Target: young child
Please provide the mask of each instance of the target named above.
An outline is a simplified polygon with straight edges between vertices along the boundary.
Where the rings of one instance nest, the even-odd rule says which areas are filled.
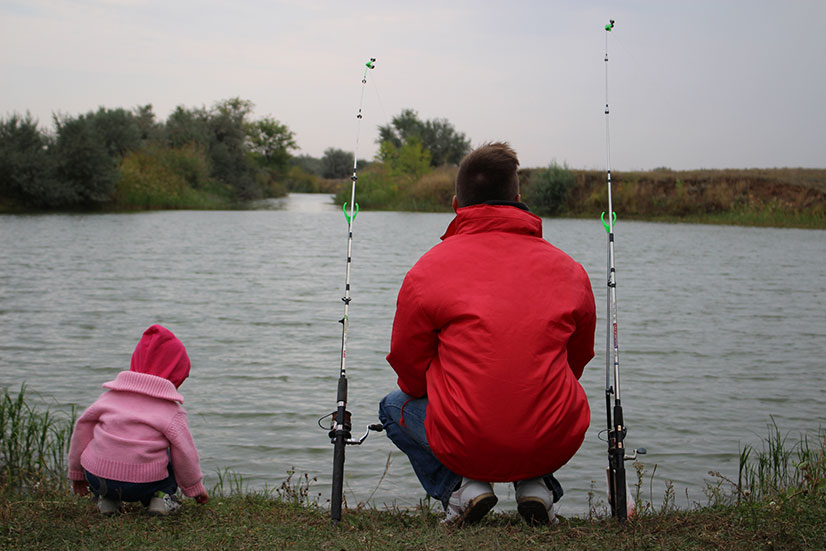
[[[177,389],[189,375],[190,361],[183,344],[172,332],[159,325],[153,325],[145,331],[132,356],[130,370],[119,373],[114,381],[103,383],[107,390],[78,419],[71,439],[69,453],[69,474],[75,494],[88,495],[89,487],[98,498],[98,510],[105,515],[120,511],[122,501],[140,501],[153,514],[166,515],[178,509],[181,505],[175,494],[180,483],[183,494],[204,505],[210,497],[203,486],[198,454],[188,427],[187,416],[182,406],[183,398]]]

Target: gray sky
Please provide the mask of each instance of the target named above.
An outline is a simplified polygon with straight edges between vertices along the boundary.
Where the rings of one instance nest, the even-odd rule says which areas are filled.
[[[414,108],[422,119],[446,118],[475,145],[492,140],[510,140],[525,167],[543,166],[554,160],[574,168],[603,169],[606,165],[604,27],[610,18],[617,21],[608,43],[611,163],[615,170],[670,168],[826,167],[826,0],[636,0],[587,2],[575,0],[447,1],[175,0],[0,0],[0,116],[29,112],[49,128],[53,112],[75,115],[102,107],[115,108],[150,104],[161,121],[177,106],[202,107],[235,96],[253,101],[256,117],[272,116],[293,129],[302,153],[320,157],[328,146],[353,151],[364,61],[376,56],[376,69],[368,74],[358,156],[373,157],[378,125],[386,124],[404,108]]]

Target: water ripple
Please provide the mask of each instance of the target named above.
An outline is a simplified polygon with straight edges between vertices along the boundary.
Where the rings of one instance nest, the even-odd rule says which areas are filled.
[[[316,477],[323,504],[329,492],[332,446],[317,420],[334,409],[339,363],[346,226],[341,215],[324,197],[296,195],[279,203],[282,209],[233,212],[159,212],[113,215],[0,216],[0,387],[17,388],[24,380],[32,393],[54,408],[85,407],[102,392],[100,385],[128,367],[131,353],[143,329],[155,322],[167,325],[183,340],[192,360],[192,375],[181,388],[205,473],[214,483],[218,470],[228,466],[253,486],[278,485],[292,467]],[[662,496],[667,479],[701,497],[708,469],[735,475],[740,446],[758,443],[773,415],[781,429],[797,434],[822,424],[826,374],[821,360],[826,340],[826,242],[824,232],[625,222],[617,229],[616,250],[622,380],[629,446],[647,446],[646,468],[657,466],[653,495]],[[348,346],[349,404],[356,428],[376,421],[377,401],[395,386],[395,376],[385,363],[397,291],[406,271],[442,235],[451,215],[362,211],[354,231],[351,318]],[[590,220],[545,220],[545,236],[580,261],[591,276],[600,318],[596,336],[597,354],[581,379],[592,405],[592,427],[579,454],[557,474],[566,489],[562,513],[585,513],[590,488],[602,491],[607,445],[596,436],[604,425],[605,235],[601,225]],[[414,506],[424,496],[405,458],[381,435],[372,435],[362,447],[348,448],[345,492],[351,505],[373,493],[372,503]],[[497,484],[501,508],[514,508],[511,487]],[[389,455],[392,466],[379,486]]]

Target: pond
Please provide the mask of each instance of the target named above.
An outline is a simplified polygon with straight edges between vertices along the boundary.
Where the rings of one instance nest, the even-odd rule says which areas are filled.
[[[310,488],[322,506],[328,502],[333,448],[317,420],[334,410],[339,364],[347,233],[346,219],[328,196],[295,194],[256,210],[0,216],[0,386],[14,391],[25,381],[30,394],[56,411],[83,410],[101,393],[101,384],[127,368],[141,331],[155,322],[167,326],[185,343],[192,361],[192,374],[181,388],[209,487],[225,467],[241,476],[250,489],[277,488],[291,470],[317,478]],[[709,469],[736,477],[738,453],[744,444],[759,445],[773,419],[791,441],[822,426],[826,409],[826,234],[822,231],[627,222],[620,219],[615,230],[622,393],[629,447],[646,447],[645,470],[657,473],[643,485],[643,497],[661,505],[667,481],[673,481],[680,508],[707,501],[703,493]],[[349,405],[356,429],[376,420],[377,401],[395,386],[395,376],[386,361],[396,296],[404,274],[438,239],[453,216],[448,214],[361,211],[355,221],[348,351]],[[597,353],[581,379],[592,407],[592,424],[581,451],[557,474],[566,491],[562,514],[587,514],[590,492],[604,501],[606,446],[598,434],[604,429],[606,236],[599,219],[589,220],[544,219],[544,237],[582,263],[591,277],[598,310]],[[425,496],[405,458],[382,434],[373,433],[362,446],[347,448],[345,493],[348,504],[415,506]],[[515,509],[511,485],[496,485],[500,510]]]

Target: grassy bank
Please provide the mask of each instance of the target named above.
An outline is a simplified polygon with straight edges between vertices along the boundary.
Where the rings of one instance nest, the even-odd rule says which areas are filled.
[[[188,499],[176,515],[165,518],[150,517],[137,505],[129,505],[125,513],[111,518],[102,517],[88,500],[57,492],[30,492],[22,496],[8,496],[0,507],[0,548],[28,550],[81,549],[213,549],[252,550],[295,549],[303,550],[428,549],[467,550],[522,549],[581,550],[660,549],[784,550],[821,549],[826,538],[826,500],[823,495],[806,494],[781,502],[709,508],[695,511],[671,511],[643,515],[622,526],[610,520],[563,519],[553,527],[529,527],[515,514],[495,514],[476,525],[455,530],[441,525],[438,516],[424,509],[412,512],[363,510],[347,511],[340,525],[332,527],[324,511],[258,495],[215,497],[203,507]]]
[[[664,169],[640,172],[612,172],[612,180],[614,209],[620,219],[826,229],[826,169],[775,169],[713,170],[675,171]],[[362,209],[385,210],[433,211],[449,212],[457,168],[442,167],[417,178],[389,176],[379,163],[369,167],[359,179],[357,199]],[[559,182],[550,184],[554,189],[543,188],[543,176],[551,169],[522,169],[519,173],[523,197],[538,214],[566,217],[596,217],[607,208],[606,177],[605,172],[567,169],[561,170],[568,176]],[[350,183],[341,182],[337,196],[339,204],[350,199]]]
[[[689,171],[674,171],[662,169],[646,172],[626,172],[612,173],[614,210],[627,219],[783,227],[826,228],[826,170],[802,169],[703,170]],[[599,171],[574,171],[575,181],[567,197],[566,212],[575,216],[586,216],[606,209],[605,174]]]
[[[148,516],[140,504],[127,504],[120,515],[104,518],[90,499],[71,495],[65,476],[65,453],[74,416],[62,417],[31,406],[23,387],[16,394],[3,393],[0,411],[0,549],[30,550],[135,548],[140,549],[328,549],[332,550],[397,549],[491,550],[496,549],[584,549],[588,550],[653,549],[793,550],[823,549],[826,538],[826,431],[792,441],[772,424],[761,449],[747,447],[742,450],[737,481],[711,471],[705,494],[709,501],[690,510],[677,510],[674,504],[675,489],[671,486],[660,504],[644,500],[645,489],[654,477],[643,464],[635,463],[636,483],[632,487],[639,513],[622,526],[609,518],[601,505],[593,505],[586,518],[562,518],[551,527],[530,527],[514,512],[491,514],[478,525],[457,529],[441,525],[442,515],[423,504],[415,510],[377,509],[362,504],[347,510],[341,523],[334,527],[311,487],[314,479],[290,473],[278,489],[260,492],[245,492],[242,477],[229,471],[220,472],[209,503],[203,507],[188,499],[175,515],[163,518]]]

